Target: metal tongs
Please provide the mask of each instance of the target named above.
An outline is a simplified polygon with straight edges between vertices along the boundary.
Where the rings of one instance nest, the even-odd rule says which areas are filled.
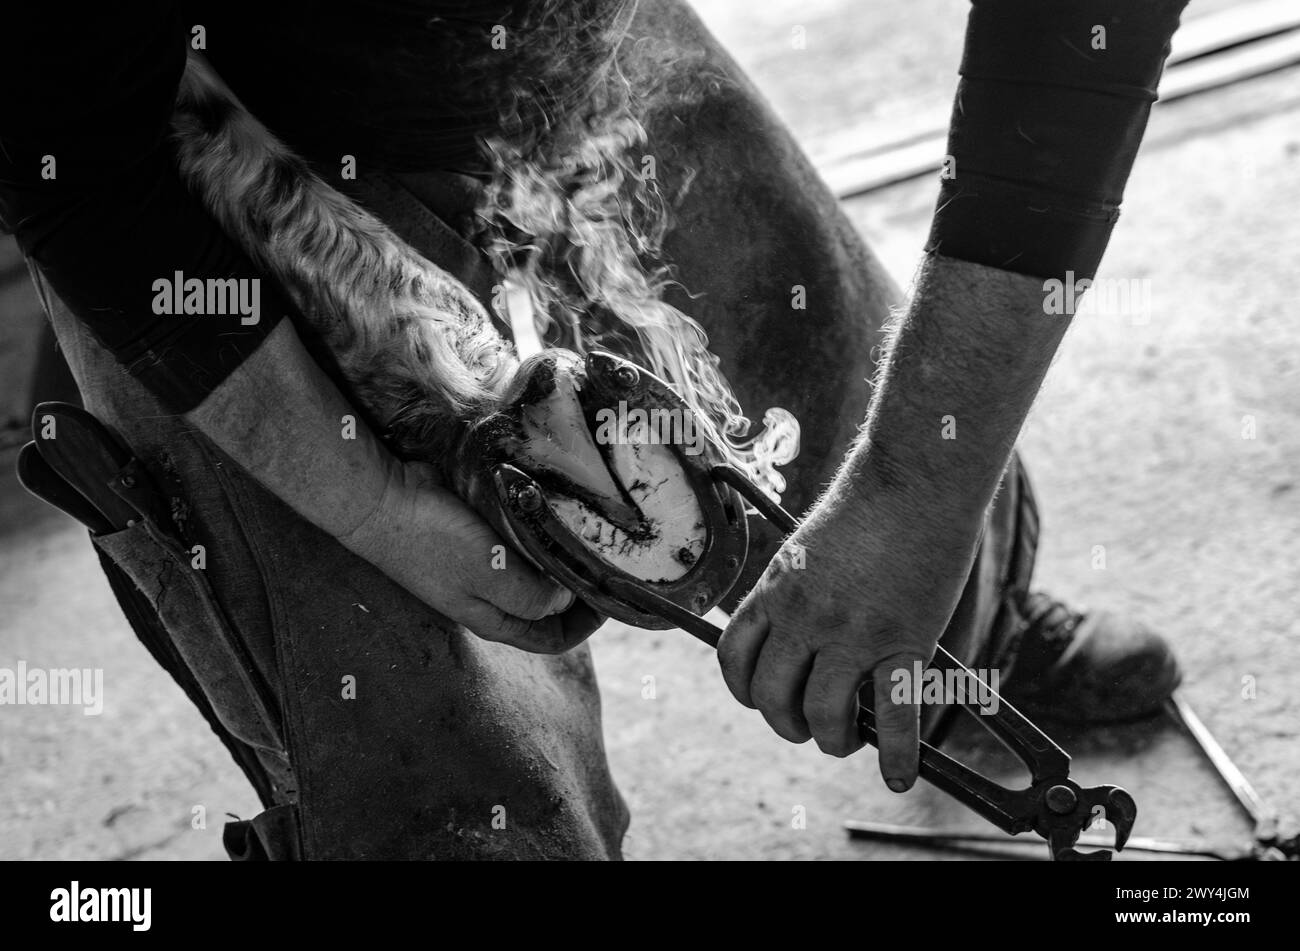
[[[1069,777],[1070,757],[1038,727],[988,687],[941,646],[932,662],[941,669],[961,671],[966,683],[979,684],[980,697],[996,700],[995,713],[985,714],[971,702],[959,704],[1014,753],[1028,768],[1032,781],[1026,789],[1007,789],[923,741],[920,745],[919,775],[1011,836],[1031,830],[1047,840],[1052,860],[1110,860],[1111,851],[1079,852],[1075,847],[1083,831],[1102,816],[1115,827],[1114,849],[1123,849],[1135,822],[1136,804],[1127,791],[1114,785],[1083,787]],[[722,629],[606,563],[584,546],[552,512],[539,485],[515,467],[501,464],[494,472],[501,507],[517,542],[533,560],[564,583],[573,579],[625,605],[632,614],[656,618],[683,629],[716,649]],[[713,465],[707,470],[716,487],[729,486],[779,530],[788,535],[798,527],[796,519],[768,497],[733,466]],[[874,713],[864,708],[859,711],[859,728],[865,741],[878,747]]]
[[[1300,838],[1292,821],[1283,832],[1284,818],[1265,802],[1184,699],[1175,694],[1166,703],[1166,713],[1190,735],[1252,824],[1252,834],[1241,838],[1207,838],[1131,837],[1126,844],[1130,851],[1180,858],[1202,858],[1233,862],[1268,861],[1300,861]],[[990,833],[979,833],[957,828],[938,828],[849,820],[844,825],[850,835],[857,838],[904,843],[923,847],[984,853],[990,848],[998,850],[1003,846],[1019,844],[1016,840]],[[1087,831],[1079,839],[1083,844],[1105,846],[1104,837]]]

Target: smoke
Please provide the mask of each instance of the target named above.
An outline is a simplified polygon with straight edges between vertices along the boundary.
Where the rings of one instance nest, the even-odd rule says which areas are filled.
[[[793,459],[798,450],[798,424],[789,413],[776,407],[765,414],[765,429],[757,434],[724,377],[701,324],[662,298],[673,281],[671,269],[662,261],[662,242],[670,224],[668,205],[646,156],[648,140],[644,122],[654,94],[653,84],[628,79],[616,54],[633,7],[626,3],[617,17],[597,16],[590,6],[607,10],[611,4],[553,1],[534,5],[528,21],[514,31],[529,50],[530,69],[511,71],[510,88],[499,93],[503,108],[497,132],[481,140],[491,173],[477,213],[488,224],[483,246],[499,271],[511,271],[530,298],[539,336],[549,346],[564,346],[580,354],[597,347],[628,354],[672,385],[697,416],[702,430],[768,492],[779,494],[786,484],[774,467]],[[577,75],[589,75],[596,74],[561,103],[546,94]]]
[[[443,90],[459,102],[492,104],[499,114],[479,143],[488,168],[479,214],[487,229],[480,242],[501,272],[512,272],[530,298],[542,340],[581,354],[598,347],[629,355],[672,385],[695,413],[699,428],[764,489],[778,495],[786,485],[775,467],[791,460],[798,452],[798,424],[787,411],[769,408],[758,431],[744,414],[699,323],[662,299],[673,280],[660,251],[670,223],[667,204],[654,175],[643,174],[642,157],[648,145],[644,119],[661,87],[656,77],[671,73],[676,50],[666,42],[638,62],[636,78],[626,76],[618,54],[635,6],[625,0],[517,0],[503,13],[505,47],[492,43],[502,27],[485,19],[429,19],[430,33],[454,61],[465,89]],[[516,365],[511,347],[496,334],[486,312],[445,273],[422,258],[372,215],[332,189],[248,112],[209,69],[192,56],[173,119],[181,171],[222,225],[260,265],[279,280],[337,359],[349,384],[395,445],[418,458],[494,405]],[[693,61],[690,94],[700,95],[721,78]]]

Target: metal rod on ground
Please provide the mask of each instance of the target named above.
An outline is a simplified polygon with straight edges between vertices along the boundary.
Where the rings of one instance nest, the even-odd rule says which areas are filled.
[[[1258,828],[1276,822],[1276,815],[1262,800],[1249,781],[1233,762],[1205,725],[1185,701],[1175,693],[1165,704],[1177,722],[1184,726],[1213,765],[1220,776]]]
[[[978,845],[1007,846],[1033,846],[1039,844],[1035,840],[990,833],[970,832],[954,828],[930,828],[852,820],[843,823],[850,837],[911,844],[930,848],[976,850]],[[1250,850],[1235,846],[1211,844],[1197,840],[1180,840],[1151,837],[1131,837],[1125,847],[1124,852],[1132,851],[1200,857],[1229,861],[1250,858]],[[1091,847],[1113,848],[1111,837],[1101,833],[1082,833],[1078,844]]]

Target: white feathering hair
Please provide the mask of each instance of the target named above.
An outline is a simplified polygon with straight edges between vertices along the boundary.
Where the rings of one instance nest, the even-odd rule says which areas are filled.
[[[412,249],[378,219],[326,184],[249,112],[201,58],[190,55],[172,118],[182,176],[231,238],[289,293],[303,318],[329,348],[355,396],[401,452],[415,458],[441,453],[462,423],[490,412],[517,364],[511,344],[497,332],[484,308],[459,281]]]
[[[393,448],[409,458],[442,459],[465,425],[494,411],[519,362],[512,345],[497,332],[484,308],[457,279],[416,252],[379,220],[325,183],[246,109],[202,58],[191,52],[172,119],[181,174],[232,239],[289,293],[301,316],[331,352],[354,397]],[[592,346],[631,344],[649,369],[672,385],[694,412],[700,426],[725,455],[775,498],[786,487],[776,468],[798,453],[798,423],[783,409],[768,410],[766,430],[746,439],[750,425],[711,351],[702,326],[661,298],[671,280],[667,268],[642,265],[641,257],[656,258],[667,225],[664,203],[653,182],[642,179],[632,153],[647,137],[627,78],[614,66],[592,90],[590,108],[550,114],[549,128],[529,134],[487,136],[481,145],[492,173],[478,211],[490,228],[487,252],[499,269],[524,250],[529,263],[516,273],[532,299],[540,331],[558,327],[562,345],[583,353]],[[515,130],[513,106],[506,103],[501,128]]]

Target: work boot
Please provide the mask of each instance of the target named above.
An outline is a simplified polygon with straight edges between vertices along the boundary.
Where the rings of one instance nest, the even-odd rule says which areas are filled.
[[[1014,596],[1016,608],[1022,620],[1019,630],[1012,635],[1000,666],[1007,670],[1000,694],[1028,716],[1085,723],[1105,723],[1137,719],[1156,713],[1181,681],[1181,672],[1168,642],[1141,622],[1109,612],[1078,612],[1045,594],[1019,592]]]

